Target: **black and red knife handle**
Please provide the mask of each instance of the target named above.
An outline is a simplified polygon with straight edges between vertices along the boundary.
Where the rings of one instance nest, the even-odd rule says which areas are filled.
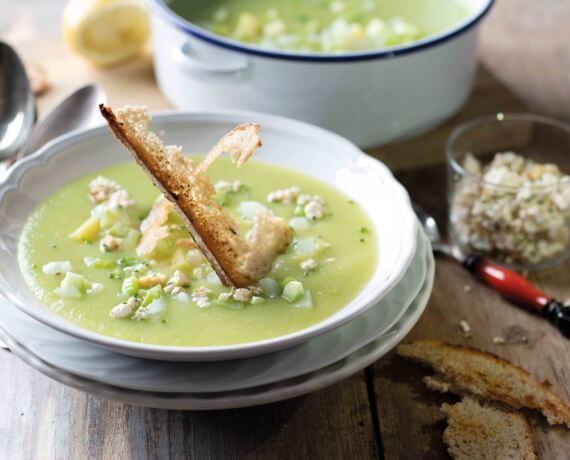
[[[464,266],[509,301],[543,316],[559,329],[565,336],[570,337],[570,309],[560,302],[542,292],[526,279],[514,271],[488,261],[479,256],[471,255],[464,260]]]

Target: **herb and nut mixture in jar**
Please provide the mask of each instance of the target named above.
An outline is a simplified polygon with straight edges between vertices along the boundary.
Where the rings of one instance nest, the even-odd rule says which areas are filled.
[[[506,263],[528,266],[541,263],[558,257],[567,250],[570,239],[569,221],[570,215],[570,176],[565,175],[556,164],[539,163],[512,152],[496,153],[491,161],[484,166],[474,155],[467,155],[463,162],[464,175],[455,183],[451,198],[450,219],[453,237],[460,246],[469,250],[484,254]]]

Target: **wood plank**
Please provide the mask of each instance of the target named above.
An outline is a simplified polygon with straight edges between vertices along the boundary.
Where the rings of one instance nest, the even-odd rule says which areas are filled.
[[[537,379],[550,381],[557,392],[570,402],[570,367],[570,342],[544,320],[517,308],[500,298],[496,293],[480,283],[458,264],[452,260],[438,259],[434,291],[426,312],[406,340],[425,339],[438,339],[490,351],[528,369]],[[419,458],[431,459],[448,458],[441,437],[446,424],[438,408],[443,401],[452,401],[453,397],[439,395],[425,389],[420,377],[429,373],[413,363],[406,362],[392,353],[373,367],[373,377],[382,437],[386,458],[414,459]],[[445,175],[444,166],[434,166],[413,171],[400,172],[398,176],[410,192],[414,200],[436,215],[440,223],[445,223],[446,206],[443,187],[430,187],[425,184],[443,184]],[[531,419],[542,459],[567,458],[570,442],[570,431],[562,428],[550,428],[539,415]],[[560,267],[530,277],[549,292],[563,299],[570,296],[570,262]],[[499,345],[492,343],[495,336],[506,337],[515,327],[523,329],[530,339],[529,345]],[[472,339],[464,338],[459,326],[459,320],[466,320],[472,327]]]
[[[365,380],[364,371],[341,383],[304,397],[259,407],[225,411],[207,412],[168,411],[142,408],[96,398],[54,382],[21,362],[7,351],[0,353],[0,395],[0,458],[13,460],[26,459],[148,459],[254,459],[345,458],[374,459],[379,457]]]
[[[0,458],[186,458],[306,458],[372,458],[378,455],[363,375],[359,376],[305,398],[255,409],[214,413],[189,413],[148,410],[99,400],[50,381],[4,352],[0,352]],[[410,169],[442,162],[445,140],[451,128],[466,118],[498,111],[530,111],[552,115],[570,121],[569,40],[570,3],[557,0],[499,0],[483,27],[481,39],[481,64],[473,93],[460,113],[429,134],[371,151],[395,169]],[[537,377],[547,377],[568,398],[568,346],[549,326],[503,302],[452,262],[440,261],[437,268],[436,288],[427,312],[409,338],[435,337],[479,346],[510,358],[530,369]],[[425,371],[391,356],[369,370],[374,385],[386,458],[446,458],[441,436],[444,426],[437,407],[445,397],[426,392],[419,381]],[[113,104],[144,103],[154,110],[170,107],[154,83],[151,59],[148,53],[126,66],[106,71],[95,70],[70,53],[58,37],[45,37],[16,45],[27,59],[45,65],[54,89],[38,101],[42,114],[72,88],[93,80],[103,84]],[[402,177],[417,199],[436,213],[441,222],[445,217],[443,168],[432,168]],[[550,429],[537,417],[535,431],[543,458],[567,458],[568,431]],[[492,345],[491,338],[513,325],[523,325],[538,339],[532,347]],[[535,276],[542,286],[561,297],[570,297],[568,266]],[[467,319],[474,327],[474,339],[464,340],[456,324],[460,319]],[[467,284],[475,286],[468,294],[462,287]]]

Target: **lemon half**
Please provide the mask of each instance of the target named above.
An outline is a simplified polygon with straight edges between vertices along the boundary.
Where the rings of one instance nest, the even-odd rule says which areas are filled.
[[[66,41],[72,49],[92,63],[101,66],[111,66],[127,59],[138,53],[148,39],[150,32],[149,15],[143,0],[71,0],[64,9],[62,22],[64,37]]]

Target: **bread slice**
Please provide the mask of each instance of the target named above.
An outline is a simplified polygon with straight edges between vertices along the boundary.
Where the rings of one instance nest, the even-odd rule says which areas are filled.
[[[259,124],[246,124],[237,126],[220,140],[200,165],[194,166],[193,162],[182,153],[182,148],[177,146],[165,146],[156,134],[149,131],[150,115],[144,106],[127,106],[115,112],[110,106],[100,105],[101,113],[118,140],[124,144],[168,200],[172,202],[183,217],[193,238],[224,284],[235,287],[249,287],[268,273],[276,256],[288,246],[291,238],[291,232],[286,222],[275,216],[268,210],[260,212],[255,216],[250,236],[246,239],[240,236],[238,223],[214,199],[215,189],[204,173],[209,165],[220,155],[225,152],[229,153],[235,164],[242,165],[262,143],[259,137]]]
[[[570,406],[551,390],[548,384],[536,382],[527,371],[516,366],[511,363],[492,354],[467,347],[452,345],[439,341],[424,340],[398,346],[398,352],[401,356],[412,359],[431,366],[438,374],[426,382],[430,388],[440,391],[471,395],[484,399],[502,402],[516,409],[523,408],[535,409],[543,413],[550,424],[565,424],[570,428]]]
[[[448,452],[455,460],[491,460],[500,459],[533,460],[538,458],[535,447],[531,428],[525,416],[503,405],[488,403],[483,403],[471,397],[465,397],[457,404],[443,404],[441,409],[447,416],[448,425],[443,434],[443,440],[448,446]]]
[[[170,212],[174,205],[169,201],[162,197],[155,202],[148,215],[141,223],[140,229],[142,233],[142,238],[136,250],[138,256],[147,256],[151,255],[160,241],[168,237],[170,233],[167,224]]]

